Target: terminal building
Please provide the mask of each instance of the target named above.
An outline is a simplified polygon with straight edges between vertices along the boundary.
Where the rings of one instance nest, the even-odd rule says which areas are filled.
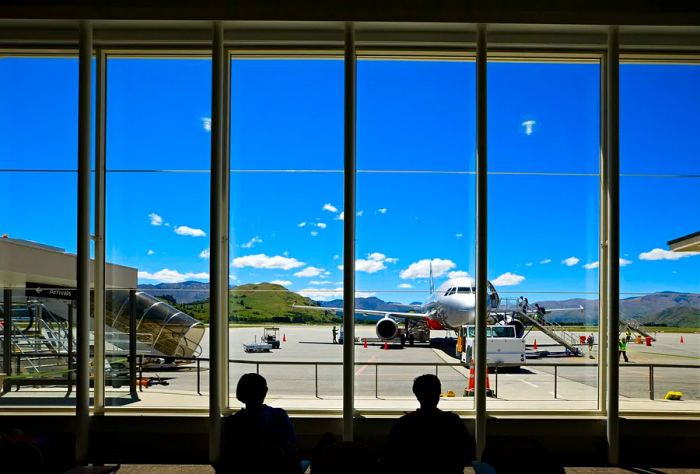
[[[424,372],[438,375],[442,384],[441,408],[459,414],[474,444],[473,459],[507,471],[547,472],[565,467],[700,468],[700,236],[696,214],[700,195],[700,152],[695,137],[700,120],[700,8],[680,2],[529,2],[378,2],[311,1],[91,3],[70,0],[61,4],[8,0],[0,11],[0,187],[4,190],[0,213],[1,435],[33,445],[31,463],[0,446],[0,472],[64,472],[74,467],[124,464],[219,465],[226,453],[226,419],[241,409],[235,386],[244,373],[264,374],[269,387],[267,403],[287,410],[294,425],[300,457],[310,459],[324,433],[384,455],[393,423],[418,406],[411,392],[413,380]],[[455,295],[470,300],[469,323],[452,328],[418,302]],[[442,456],[439,436],[433,446],[407,446],[403,456]],[[518,339],[515,363],[503,363],[496,353],[510,346],[504,338]],[[467,283],[439,286],[445,278]]]

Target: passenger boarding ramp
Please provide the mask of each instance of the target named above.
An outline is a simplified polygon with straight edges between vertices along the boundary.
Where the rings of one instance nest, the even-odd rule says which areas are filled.
[[[518,317],[529,322],[534,326],[539,328],[545,334],[564,347],[570,352],[575,355],[581,355],[581,351],[579,347],[579,340],[577,336],[563,329],[563,327],[554,321],[548,321],[539,317],[538,313],[526,313],[521,310],[517,312]]]
[[[556,342],[562,346],[571,354],[579,356],[582,355],[579,338],[575,335],[565,330],[563,326],[545,317],[552,311],[562,311],[562,309],[548,310],[535,305],[529,306],[521,300],[514,300],[503,298],[498,301],[499,305],[497,308],[492,310],[492,315],[498,320],[504,321],[507,324],[516,324],[521,326],[520,333],[524,333],[523,323],[527,323],[532,327],[536,327]],[[564,310],[582,311],[583,307],[577,308],[569,308]]]
[[[629,329],[632,333],[636,333],[645,338],[650,337],[654,341],[656,341],[656,338],[652,336],[646,330],[642,329],[640,323],[635,320],[626,320],[620,319],[620,332],[625,331]]]

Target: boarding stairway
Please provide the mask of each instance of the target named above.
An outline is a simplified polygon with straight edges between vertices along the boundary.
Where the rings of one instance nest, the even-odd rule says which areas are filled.
[[[49,376],[53,375],[64,376],[69,367],[69,353],[68,322],[50,312],[43,304],[33,303],[26,307],[31,316],[14,318],[11,328],[11,352],[15,358],[14,363],[15,370],[18,374],[29,375]],[[4,332],[0,330],[0,340],[4,345]]]
[[[621,333],[624,329],[625,332],[628,328],[632,332],[640,335],[645,338],[650,337],[652,341],[656,341],[656,338],[652,336],[646,331],[641,328],[639,322],[635,320],[626,320],[620,319],[619,323]]]
[[[502,316],[508,324],[508,318],[517,318],[523,323],[529,323],[531,327],[536,327],[556,342],[565,348],[570,353],[574,355],[582,355],[579,338],[575,335],[565,330],[563,326],[544,317],[547,314],[545,309],[544,314],[535,311],[536,306],[525,307],[521,301],[512,300],[507,298],[498,299],[498,307],[493,310],[498,314]]]
[[[540,330],[559,344],[566,348],[570,352],[575,355],[581,355],[579,338],[575,335],[567,331],[559,324],[553,321],[548,321],[539,317],[538,313],[533,313],[529,314],[521,310],[516,312],[517,316],[523,320],[527,321]]]

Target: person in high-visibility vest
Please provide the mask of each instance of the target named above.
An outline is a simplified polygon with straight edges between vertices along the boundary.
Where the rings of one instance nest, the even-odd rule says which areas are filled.
[[[629,360],[626,353],[627,349],[627,343],[624,339],[620,338],[619,341],[618,345],[619,349],[619,355],[618,360],[622,355],[624,358],[625,362],[629,362]]]

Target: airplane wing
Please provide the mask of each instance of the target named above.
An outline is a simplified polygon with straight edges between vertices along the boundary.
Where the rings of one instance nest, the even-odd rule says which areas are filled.
[[[429,316],[429,313],[415,313],[397,312],[373,310],[357,309],[356,307],[355,312],[361,314],[401,318],[412,320],[418,320],[422,321]],[[294,308],[322,311],[342,312],[344,308],[330,307],[311,306],[297,305],[293,305]]]

